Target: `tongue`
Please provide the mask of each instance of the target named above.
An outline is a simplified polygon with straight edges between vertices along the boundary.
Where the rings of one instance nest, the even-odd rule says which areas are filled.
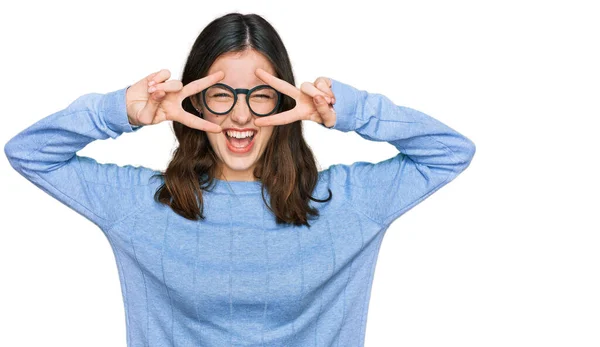
[[[229,139],[233,146],[242,148],[248,146],[252,139],[251,137],[243,138],[239,139],[234,137],[230,137]]]

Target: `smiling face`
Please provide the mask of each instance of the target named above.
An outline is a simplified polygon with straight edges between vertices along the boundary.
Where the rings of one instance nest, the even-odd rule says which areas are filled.
[[[233,181],[254,181],[253,171],[259,159],[262,155],[275,126],[257,127],[252,121],[259,117],[252,113],[248,107],[245,94],[238,94],[237,102],[229,113],[222,115],[217,115],[211,112],[205,107],[200,98],[193,100],[194,106],[203,113],[203,119],[221,125],[223,132],[218,134],[207,132],[207,136],[211,145],[219,160],[218,179]],[[220,70],[225,73],[224,79],[219,82],[235,88],[242,88],[251,89],[256,86],[267,84],[255,75],[256,68],[260,68],[275,76],[275,71],[268,60],[261,54],[254,50],[248,50],[240,53],[236,52],[226,53],[217,58],[208,71],[208,75]],[[249,141],[241,138],[251,133],[248,132],[255,132],[249,145],[245,146]],[[227,134],[236,136],[240,139],[233,139]],[[213,97],[222,97],[215,93]],[[207,99],[212,96],[207,93]]]

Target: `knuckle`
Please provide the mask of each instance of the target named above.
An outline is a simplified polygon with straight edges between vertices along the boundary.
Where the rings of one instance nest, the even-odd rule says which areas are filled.
[[[170,78],[171,75],[169,70],[167,69],[161,69],[159,73],[160,80],[163,81],[164,81]]]
[[[310,83],[308,82],[303,82],[300,87],[300,90],[306,93],[310,90],[309,89]]]
[[[326,86],[327,84],[327,82],[328,78],[324,76],[319,76],[315,82],[315,84],[317,83],[321,84],[319,83],[325,83]]]
[[[176,89],[178,86],[178,81],[174,80],[172,81],[168,81],[164,83],[165,89],[166,90],[176,90]]]

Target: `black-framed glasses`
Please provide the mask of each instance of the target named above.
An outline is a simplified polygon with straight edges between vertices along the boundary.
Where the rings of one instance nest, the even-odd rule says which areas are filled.
[[[245,94],[247,104],[252,113],[260,117],[268,116],[276,112],[282,101],[282,93],[281,93],[269,85],[259,85],[249,89],[239,88],[235,89],[223,83],[217,83],[205,89],[200,93],[203,104],[211,113],[218,115],[224,115],[230,112],[234,107],[237,102],[238,94]]]

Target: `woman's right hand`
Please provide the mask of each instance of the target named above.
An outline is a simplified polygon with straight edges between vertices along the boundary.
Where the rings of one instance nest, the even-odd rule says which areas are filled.
[[[165,81],[171,76],[169,70],[163,69],[144,78],[128,88],[126,92],[126,106],[129,123],[136,126],[143,125],[156,124],[166,120],[176,121],[189,127],[208,132],[220,133],[223,129],[218,125],[196,116],[184,110],[181,105],[185,98],[198,93],[223,79],[225,74],[220,71],[189,83],[185,86],[178,80]]]

